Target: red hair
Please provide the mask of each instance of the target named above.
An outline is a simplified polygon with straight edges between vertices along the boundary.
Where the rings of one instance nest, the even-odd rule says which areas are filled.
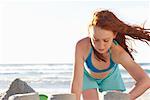
[[[147,45],[150,40],[150,31],[147,31],[150,29],[145,29],[144,27],[136,26],[129,25],[124,23],[124,22],[120,20],[111,12],[107,10],[103,10],[99,12],[95,12],[93,16],[92,22],[91,22],[90,26],[97,26],[107,30],[113,31],[114,34],[116,34],[116,38],[115,39],[119,44],[120,45],[122,46],[131,57],[133,59],[134,59],[131,53],[131,52],[135,50],[133,49],[126,44],[126,40],[129,39],[125,36],[128,36],[134,39],[140,40],[147,43]],[[103,57],[99,55],[102,55],[100,54],[94,49],[94,52],[98,59],[99,59],[104,61]]]

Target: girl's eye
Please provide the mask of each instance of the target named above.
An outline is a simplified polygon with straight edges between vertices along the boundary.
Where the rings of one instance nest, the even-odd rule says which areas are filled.
[[[110,40],[104,40],[104,42],[108,42]]]

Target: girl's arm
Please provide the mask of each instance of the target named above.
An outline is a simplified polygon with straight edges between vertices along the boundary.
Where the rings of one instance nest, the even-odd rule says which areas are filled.
[[[128,53],[123,49],[120,47],[120,51],[119,51],[120,53],[118,57],[119,60],[120,58],[119,62],[128,72],[136,81],[135,87],[129,92],[131,99],[132,100],[136,99],[138,97],[143,94],[146,90],[150,88],[150,78],[148,76],[140,66],[136,63],[135,63]]]
[[[83,52],[82,47],[82,45],[79,41],[76,46],[75,53],[74,69],[73,78],[71,88],[71,93],[74,93],[76,96],[76,100],[80,100],[80,98],[82,91],[82,86],[83,74],[84,62],[83,55],[82,50]]]

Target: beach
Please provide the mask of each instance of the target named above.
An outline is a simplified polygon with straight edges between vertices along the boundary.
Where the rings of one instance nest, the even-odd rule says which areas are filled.
[[[0,76],[0,93],[4,93],[8,88],[11,83],[15,78],[19,78],[24,81],[28,83],[28,85],[32,87],[35,91],[41,94],[43,93],[44,94],[50,95],[55,94],[70,93],[70,84],[72,75],[73,65],[71,64],[15,64],[11,65],[0,65],[0,71],[1,69]],[[127,89],[126,93],[127,92],[134,86],[135,82],[131,77],[126,71],[126,70],[119,66],[121,71],[121,74],[123,78],[123,80]],[[150,77],[150,68],[147,66],[150,66],[150,64],[145,63],[141,63],[142,68],[147,72]],[[145,99],[141,99],[144,97],[150,97],[150,91],[149,89],[146,93],[139,98],[139,100],[147,100]]]

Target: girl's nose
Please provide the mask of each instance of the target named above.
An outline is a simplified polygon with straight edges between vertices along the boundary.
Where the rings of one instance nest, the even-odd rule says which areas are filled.
[[[102,50],[103,48],[104,50],[104,46],[105,47],[103,42],[101,42],[98,44],[98,48]]]

